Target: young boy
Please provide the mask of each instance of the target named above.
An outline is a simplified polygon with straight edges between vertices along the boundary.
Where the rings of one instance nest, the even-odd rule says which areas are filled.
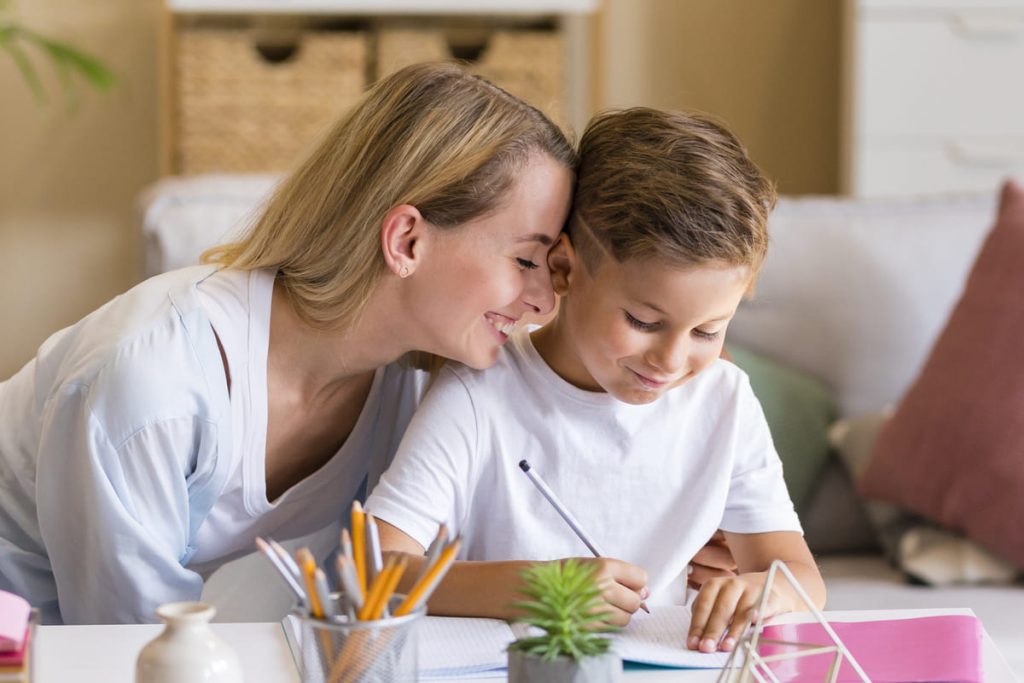
[[[744,294],[750,289],[767,250],[766,220],[776,195],[732,134],[707,118],[640,108],[598,116],[582,137],[579,176],[569,228],[547,257],[554,288],[562,298],[557,318],[534,333],[512,335],[494,367],[481,373],[453,363],[444,366],[406,433],[395,460],[367,502],[367,508],[381,520],[384,549],[421,555],[442,521],[463,538],[460,558],[430,602],[431,613],[509,617],[524,562],[588,555],[586,549],[518,467],[525,457],[612,559],[595,559],[613,621],[624,624],[645,598],[650,604],[684,602],[689,561],[719,527],[724,530],[741,573],[705,583],[693,604],[688,647],[704,651],[731,650],[761,590],[771,561],[783,559],[820,608],[826,592],[785,489],[781,467],[760,407],[742,370],[719,358],[727,326]],[[798,598],[784,581],[777,582],[768,608],[774,613],[799,608]]]

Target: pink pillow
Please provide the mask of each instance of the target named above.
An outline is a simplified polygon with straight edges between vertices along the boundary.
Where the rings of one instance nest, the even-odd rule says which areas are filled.
[[[903,398],[892,418],[884,425],[858,486],[865,496],[890,502],[963,533],[1020,568],[1024,568],[1024,187],[1011,181],[1002,188],[998,218],[975,262],[962,295],[919,376]]]

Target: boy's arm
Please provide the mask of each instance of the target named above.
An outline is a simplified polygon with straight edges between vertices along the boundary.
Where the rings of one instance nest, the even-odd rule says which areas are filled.
[[[428,601],[429,612],[435,615],[481,617],[512,619],[522,614],[510,605],[525,598],[517,592],[522,583],[521,572],[534,562],[528,561],[456,561]],[[603,596],[609,608],[609,621],[616,625],[625,625],[645,597],[647,576],[641,568],[622,561],[609,558],[581,558],[581,562],[597,563],[597,579],[603,587]],[[424,562],[424,549],[418,542],[395,526],[379,520],[381,545],[384,552],[398,552],[408,554],[408,566],[398,586],[398,592],[406,593],[410,590]]]
[[[802,535],[798,532],[781,531],[755,534],[725,533],[727,541],[736,559],[740,573],[737,577],[712,579],[705,583],[693,605],[688,647],[707,652],[719,649],[732,650],[752,612],[756,608],[772,561],[778,559],[785,563],[818,609],[824,607],[826,592],[824,582]],[[803,601],[785,578],[777,573],[773,583],[773,589],[766,606],[765,618],[779,613],[804,609]]]

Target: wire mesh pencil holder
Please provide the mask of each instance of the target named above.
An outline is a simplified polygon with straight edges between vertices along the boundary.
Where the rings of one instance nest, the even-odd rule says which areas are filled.
[[[347,612],[347,603],[342,594],[333,594],[331,598],[337,617],[331,620],[313,618],[300,608],[295,608],[292,613],[300,627],[300,672],[302,683],[404,683],[418,680],[418,647],[416,625],[427,609],[423,606],[406,615],[398,617],[386,617],[372,621],[361,621],[351,618]],[[406,596],[396,594],[389,601],[389,610],[394,611]]]

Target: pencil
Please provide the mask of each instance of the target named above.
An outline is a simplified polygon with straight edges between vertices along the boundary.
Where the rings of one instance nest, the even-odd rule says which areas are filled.
[[[375,518],[371,513],[365,513],[366,527],[367,563],[367,582],[371,581],[382,571],[383,563],[380,540],[379,531]]]
[[[530,465],[527,460],[523,459],[519,463],[520,468],[545,498],[549,502],[577,536],[587,547],[596,558],[606,557],[597,547],[595,543],[583,529],[579,523],[540,476]],[[649,610],[645,602],[641,601],[640,608],[649,613]]]
[[[416,582],[403,601],[395,611],[394,616],[403,616],[418,608],[421,604],[427,601],[453,562],[461,544],[461,540],[457,537],[453,542],[444,548],[438,559],[430,568],[425,575]]]
[[[438,556],[447,542],[448,538],[447,525],[442,522],[439,526],[437,534],[425,552],[426,561],[422,565],[416,579],[417,582],[423,577],[436,560]]]
[[[297,561],[302,571],[306,589],[309,599],[310,611],[313,617],[320,619],[324,617],[324,611],[317,592],[315,582],[316,562],[311,552],[306,548],[302,548],[297,551]]]
[[[338,555],[336,564],[342,589],[349,602],[355,610],[359,610],[363,606],[364,602],[363,594],[359,589],[355,573],[354,565],[351,559],[343,555]]]
[[[365,597],[363,606],[358,614],[358,618],[363,621],[370,620],[371,616],[376,608],[379,597],[383,591],[387,580],[397,560],[397,556],[393,555],[388,558],[381,573],[373,583]]]
[[[301,572],[293,557],[288,552],[281,544],[270,538],[266,539],[270,546],[297,580],[301,578]]]
[[[351,520],[352,550],[358,584],[363,594],[367,594],[367,583],[365,537],[365,514],[359,501],[354,501],[352,507]]]
[[[335,615],[335,611],[331,601],[326,576],[322,569],[316,568],[314,575],[314,587],[325,619],[329,620]]]
[[[270,561],[276,571],[288,587],[303,604],[306,604],[306,595],[296,579],[267,542],[262,537],[256,537],[255,542],[258,548]]]
[[[371,615],[371,619],[376,620],[382,617],[399,581],[406,570],[408,559],[406,556],[402,556],[392,567],[392,569],[383,588]]]

